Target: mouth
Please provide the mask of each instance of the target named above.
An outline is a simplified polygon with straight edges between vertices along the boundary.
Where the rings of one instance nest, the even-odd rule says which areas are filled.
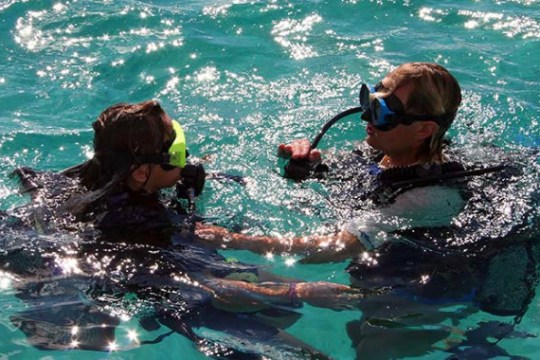
[[[375,127],[370,123],[368,123],[366,129],[366,133],[369,135],[374,135],[376,131]]]

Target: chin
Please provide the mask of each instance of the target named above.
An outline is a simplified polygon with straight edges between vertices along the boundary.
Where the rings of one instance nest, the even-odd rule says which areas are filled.
[[[368,135],[365,140],[366,143],[371,147],[377,149],[377,142],[375,138],[373,136],[369,135]]]

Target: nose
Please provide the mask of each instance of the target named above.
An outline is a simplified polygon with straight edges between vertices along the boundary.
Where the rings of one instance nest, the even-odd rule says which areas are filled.
[[[368,122],[368,123],[372,123],[372,118],[371,109],[367,108],[361,115],[361,119]]]

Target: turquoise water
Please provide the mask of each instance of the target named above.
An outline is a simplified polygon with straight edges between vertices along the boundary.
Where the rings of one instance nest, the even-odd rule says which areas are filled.
[[[223,225],[240,227],[254,233],[309,233],[333,218],[324,198],[314,196],[311,188],[288,182],[281,177],[275,149],[280,142],[299,137],[311,137],[329,117],[346,108],[355,106],[360,82],[375,82],[393,67],[408,61],[436,61],[447,67],[458,79],[464,92],[464,103],[450,134],[456,146],[469,149],[485,143],[519,151],[540,146],[540,2],[531,0],[450,1],[286,1],[282,0],[264,1],[29,1],[1,0],[0,5],[0,160],[0,208],[7,209],[28,201],[16,193],[16,183],[7,176],[17,166],[58,170],[82,161],[91,155],[91,123],[104,108],[116,102],[136,102],[151,98],[158,99],[169,114],[184,124],[191,153],[206,159],[206,168],[246,176],[250,182],[245,188],[232,183],[210,182],[197,208]],[[24,335],[10,325],[9,314],[24,306],[7,291],[0,295],[0,358],[112,358],[116,359],[171,358],[169,354],[185,354],[186,358],[202,358],[189,341],[174,335],[158,344],[104,354],[88,352],[41,352],[25,344]],[[335,312],[306,307],[301,311],[305,314],[288,332],[339,360],[355,357],[344,327],[348,321],[359,317],[354,311]],[[266,258],[242,252],[226,252],[244,260],[263,264],[273,271],[313,280],[327,280],[348,283],[341,264],[318,266],[299,265],[286,255]],[[330,149],[352,148],[352,143],[363,136],[363,125],[357,121],[345,121],[327,134],[320,147]],[[540,348],[535,338],[503,340],[502,347],[517,355],[534,358]],[[540,297],[534,299],[519,328],[540,335]],[[443,358],[448,354],[430,353],[425,358]],[[472,323],[490,316],[480,315]]]

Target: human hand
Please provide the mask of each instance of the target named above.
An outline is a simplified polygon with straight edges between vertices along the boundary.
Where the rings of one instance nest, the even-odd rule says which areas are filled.
[[[339,310],[355,308],[357,303],[364,298],[364,293],[360,290],[344,285],[326,282],[305,282],[301,283],[296,283],[291,289],[296,293],[289,296],[295,295],[300,300],[314,306]]]
[[[215,243],[220,244],[225,243],[230,240],[231,236],[227,229],[220,227],[208,224],[201,223],[200,221],[195,224],[195,234],[202,240],[211,243]]]
[[[292,143],[285,144],[283,143],[278,146],[278,155],[281,157],[290,157],[291,159],[300,160],[300,159],[307,160],[311,162],[315,162],[321,160],[321,154],[319,150],[315,149],[311,149],[311,145],[308,139],[298,139],[291,142]]]

